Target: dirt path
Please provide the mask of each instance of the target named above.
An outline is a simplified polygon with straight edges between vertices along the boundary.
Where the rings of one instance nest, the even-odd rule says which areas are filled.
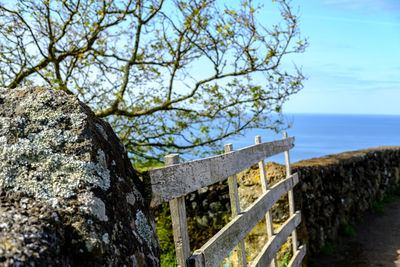
[[[345,238],[332,255],[328,256],[320,256],[309,260],[309,266],[316,267],[365,266],[375,266],[400,267],[400,197],[396,197],[394,201],[386,205],[383,215],[373,214],[368,214],[363,218],[363,222],[355,227],[355,234],[353,237]]]

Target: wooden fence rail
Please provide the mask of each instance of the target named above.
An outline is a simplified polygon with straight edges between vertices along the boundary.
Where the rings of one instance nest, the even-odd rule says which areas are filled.
[[[296,228],[302,219],[299,211],[294,211],[293,188],[299,181],[297,173],[291,175],[289,151],[294,145],[294,137],[287,138],[285,132],[284,139],[271,142],[262,143],[260,137],[256,137],[256,144],[245,148],[234,151],[231,144],[225,146],[225,154],[179,164],[179,158],[177,154],[165,156],[165,167],[149,171],[153,195],[151,205],[154,207],[169,200],[178,266],[218,266],[233,249],[238,245],[239,266],[247,266],[244,243],[244,238],[261,219],[266,218],[268,241],[250,266],[277,266],[276,255],[291,233],[293,246],[293,256],[288,266],[299,266],[307,250],[304,245],[298,247],[297,243]],[[190,247],[187,227],[185,201],[184,196],[190,193],[223,180],[228,178],[231,202],[232,215],[233,219],[199,249],[190,256]],[[253,204],[244,211],[240,212],[239,197],[237,187],[236,174],[257,163],[259,164],[262,183],[263,193]],[[264,158],[285,152],[287,178],[272,187],[268,187],[265,171]],[[288,192],[289,202],[290,218],[274,233],[270,211],[273,205]]]

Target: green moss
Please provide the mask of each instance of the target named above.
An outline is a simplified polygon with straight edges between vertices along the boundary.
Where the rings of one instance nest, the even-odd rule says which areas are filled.
[[[383,198],[382,202],[385,204],[387,204],[392,202],[396,199],[395,198],[394,196],[390,194],[391,195],[387,195]]]
[[[157,232],[159,239],[161,251],[161,266],[177,266],[176,261],[176,257],[174,243],[173,238],[172,225],[171,216],[169,210],[168,203],[163,203],[156,212],[156,226]]]
[[[372,214],[384,215],[386,211],[386,209],[385,205],[390,203],[396,200],[396,196],[400,196],[400,188],[398,188],[391,194],[386,194],[382,200],[383,201],[375,201],[373,202],[370,210]]]
[[[355,230],[353,226],[347,223],[345,223],[341,225],[339,231],[342,236],[349,237],[355,236],[356,234]]]
[[[278,267],[287,267],[292,257],[292,253],[291,252],[287,252],[287,254],[286,252],[280,261],[278,265]]]
[[[371,209],[370,209],[372,214],[384,215],[383,214],[385,213],[386,209],[383,202],[379,202],[375,201],[372,204]]]
[[[322,247],[321,252],[326,255],[330,255],[329,256],[334,254],[337,250],[337,244],[336,244],[332,242],[328,242]]]

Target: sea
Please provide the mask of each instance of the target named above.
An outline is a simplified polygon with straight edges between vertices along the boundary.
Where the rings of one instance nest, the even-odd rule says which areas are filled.
[[[368,148],[372,148],[382,146],[400,146],[400,115],[365,115],[343,114],[287,114],[285,117],[292,127],[286,130],[287,134],[295,137],[295,147],[290,150],[290,161],[293,163],[302,160],[320,157],[326,155]],[[245,136],[232,137],[224,143],[232,143],[234,150],[255,144],[254,137],[258,135],[262,137],[262,142],[265,142],[282,139],[282,133],[277,134],[271,131],[260,129],[250,129]],[[274,161],[278,163],[284,163],[285,161],[283,153],[266,159],[265,161]]]

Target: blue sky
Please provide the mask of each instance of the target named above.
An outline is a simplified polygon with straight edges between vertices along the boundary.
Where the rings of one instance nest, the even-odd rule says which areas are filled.
[[[304,83],[304,89],[296,95],[292,96],[284,107],[284,112],[293,113],[341,113],[364,114],[400,114],[400,0],[308,0],[304,1],[292,1],[293,6],[298,6],[300,11],[300,27],[302,34],[308,38],[310,44],[305,53],[292,58],[293,62],[302,67],[304,74],[309,78]]]

